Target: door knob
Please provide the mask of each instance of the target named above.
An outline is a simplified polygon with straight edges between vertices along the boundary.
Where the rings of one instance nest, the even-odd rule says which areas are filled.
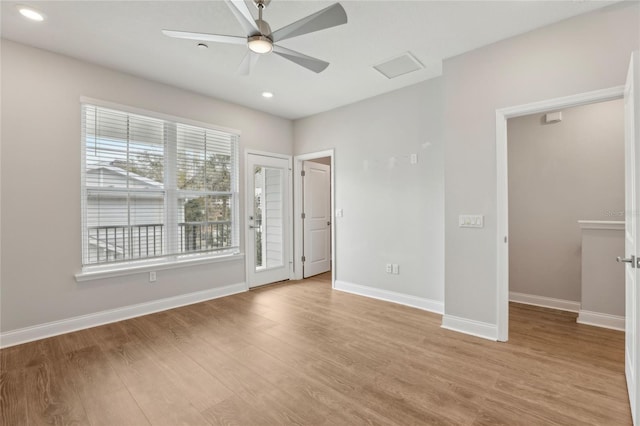
[[[622,263],[630,263],[633,268],[637,267],[636,266],[636,259],[635,255],[631,255],[631,257],[629,258],[624,258],[620,257],[620,256],[616,258],[617,262]]]

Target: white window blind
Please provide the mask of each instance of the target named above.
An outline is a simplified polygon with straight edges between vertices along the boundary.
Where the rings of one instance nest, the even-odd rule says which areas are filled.
[[[83,267],[164,258],[170,260],[182,256],[208,255],[238,250],[237,209],[237,172],[238,166],[237,135],[222,131],[180,123],[87,104],[82,104],[83,180]]]

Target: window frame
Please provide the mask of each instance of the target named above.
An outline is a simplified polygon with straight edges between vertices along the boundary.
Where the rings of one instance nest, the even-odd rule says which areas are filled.
[[[240,161],[239,160],[241,131],[185,118],[87,97],[80,97],[80,105],[81,188],[81,272],[75,275],[77,282],[154,270],[231,260],[235,260],[244,256],[240,253],[239,198]],[[108,263],[85,264],[86,256],[87,205],[89,192],[96,189],[87,187],[86,162],[86,141],[83,116],[85,105],[115,110],[123,113],[139,115],[163,121],[165,126],[185,125],[228,134],[235,138],[231,145],[232,155],[232,165],[230,191],[222,195],[230,195],[232,246],[221,250],[212,250],[190,253],[172,253],[155,257],[132,259]],[[178,227],[177,213],[170,206],[177,207],[179,194],[184,192],[195,193],[194,191],[178,189],[175,174],[177,163],[177,139],[168,142],[165,136],[165,151],[164,156],[165,168],[164,188],[158,191],[164,194],[164,223],[167,229]],[[110,192],[109,187],[98,191]],[[127,189],[116,188],[112,191],[122,191]],[[212,191],[206,191],[202,193],[209,196]],[[169,237],[163,244],[168,245]]]

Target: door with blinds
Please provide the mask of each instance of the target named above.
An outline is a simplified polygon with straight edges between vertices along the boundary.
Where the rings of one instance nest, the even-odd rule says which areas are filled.
[[[247,158],[246,176],[247,182],[246,218],[247,266],[247,278],[249,287],[254,287],[266,284],[289,279],[291,266],[290,249],[290,205],[289,201],[291,176],[290,169],[291,157],[276,156],[248,153]]]

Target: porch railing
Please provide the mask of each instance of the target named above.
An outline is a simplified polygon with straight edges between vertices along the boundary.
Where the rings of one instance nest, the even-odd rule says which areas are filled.
[[[101,264],[129,260],[157,257],[169,254],[178,254],[198,252],[202,252],[231,246],[231,221],[216,221],[214,222],[188,222],[178,223],[178,239],[176,249],[177,253],[168,253],[165,247],[166,232],[164,224],[156,224],[113,226],[97,226],[88,228],[88,241],[89,245],[88,264]]]

